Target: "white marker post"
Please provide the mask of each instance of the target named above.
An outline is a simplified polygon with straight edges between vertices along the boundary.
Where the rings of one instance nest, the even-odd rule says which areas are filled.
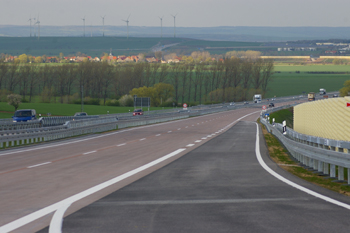
[[[272,122],[273,127],[275,127],[275,118],[273,118],[272,120],[273,124]]]
[[[286,121],[284,121],[282,122],[283,128],[283,134],[286,135],[287,134]]]

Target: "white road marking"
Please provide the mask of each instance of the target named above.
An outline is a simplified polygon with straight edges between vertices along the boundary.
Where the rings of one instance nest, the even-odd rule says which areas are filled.
[[[181,130],[181,128],[176,129],[179,130]]]
[[[212,135],[208,135],[205,137],[212,137]]]
[[[194,126],[193,124],[192,126]]]
[[[202,141],[203,140],[197,140],[194,142],[198,143]]]
[[[168,131],[168,133],[171,133],[173,131]]]
[[[56,210],[54,215],[51,220],[49,228],[49,233],[62,233],[62,224],[65,211],[68,209],[71,204],[72,203],[66,203],[68,204],[64,205],[60,208]]]
[[[44,165],[52,163],[53,162],[43,162],[45,163],[36,164],[36,165],[29,166],[26,168],[32,168]]]
[[[117,145],[118,147],[126,145],[126,143],[121,144]]]
[[[184,127],[187,128],[188,128],[188,126]]]
[[[203,140],[208,139],[206,137],[202,137],[204,138],[200,138]]]
[[[141,141],[146,140],[146,138],[143,138],[138,141]]]
[[[263,160],[260,152],[259,133],[259,127],[257,123],[255,123],[257,127],[255,151],[257,159],[260,165],[269,173],[276,178],[285,183],[308,194],[321,199],[325,201],[345,208],[350,210],[350,205],[347,204],[336,200],[326,196],[313,191],[295,183],[289,180],[278,174],[269,167],[266,164]]]
[[[156,136],[160,136],[162,134],[156,134],[158,135],[154,135]]]
[[[97,152],[98,151],[92,151],[88,152],[82,154],[84,155],[89,154]]]
[[[60,210],[60,212],[55,216],[63,216],[65,211],[69,205],[88,196],[112,185],[121,181],[138,173],[156,165],[186,150],[185,148],[181,148],[164,156],[144,165],[140,167],[123,174],[112,179],[95,186],[79,193],[39,210],[25,216],[0,227],[0,232],[5,233],[10,232],[51,213],[55,211]],[[62,220],[57,217],[50,223],[57,227],[61,226],[61,224],[56,221],[62,222]],[[55,229],[54,233],[55,232],[61,232],[61,229]]]
[[[189,144],[185,147],[191,147],[195,145],[196,144]]]

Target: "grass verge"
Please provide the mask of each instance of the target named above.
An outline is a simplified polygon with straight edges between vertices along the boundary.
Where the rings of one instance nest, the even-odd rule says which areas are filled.
[[[271,159],[275,162],[283,169],[300,178],[312,183],[331,190],[345,195],[350,197],[350,186],[344,186],[343,183],[332,182],[332,179],[326,179],[302,167],[295,161],[292,158],[288,153],[288,152],[282,145],[279,140],[267,131],[266,127],[259,122],[262,128],[262,130],[268,149],[269,154]]]

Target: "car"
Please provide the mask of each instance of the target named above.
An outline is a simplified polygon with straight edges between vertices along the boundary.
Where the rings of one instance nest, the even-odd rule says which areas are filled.
[[[78,112],[73,115],[75,116],[87,116],[89,115],[85,112]]]
[[[135,109],[133,112],[133,116],[139,115],[143,115],[143,110],[141,109]]]
[[[21,109],[23,110],[19,110],[15,111],[13,118],[13,122],[25,122],[33,120],[37,119],[36,118],[36,111],[33,109]]]
[[[338,94],[333,94],[333,96],[334,98],[339,97]]]
[[[274,107],[274,103],[270,103],[269,106],[270,107]]]
[[[245,105],[249,104],[249,102],[245,101],[244,104]]]
[[[228,105],[233,106],[236,104],[234,102],[229,102],[231,103]]]

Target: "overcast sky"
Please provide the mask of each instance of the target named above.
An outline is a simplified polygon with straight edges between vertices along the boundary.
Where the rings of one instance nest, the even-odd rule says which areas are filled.
[[[224,26],[326,26],[337,27],[350,26],[349,14],[350,0],[0,0],[0,25],[29,25],[28,19],[39,16],[41,25],[54,25],[59,26],[84,24],[81,18],[86,17],[86,25],[102,25],[102,20],[100,16],[105,16],[105,25],[126,25],[121,19],[126,19],[131,13],[129,26],[160,26],[160,20],[158,16],[163,17],[163,26],[173,26],[173,19],[171,14],[176,15],[176,27],[201,27]]]

